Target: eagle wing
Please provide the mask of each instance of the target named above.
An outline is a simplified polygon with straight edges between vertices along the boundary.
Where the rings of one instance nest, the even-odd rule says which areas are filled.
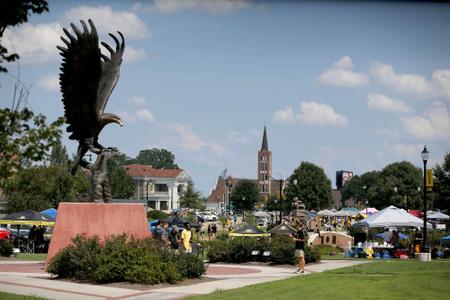
[[[115,50],[110,47],[107,43],[103,42],[100,43],[110,52],[110,57],[105,55],[101,54],[102,60],[102,70],[99,85],[97,97],[96,108],[100,118],[103,113],[105,108],[105,107],[112,92],[119,78],[120,74],[120,67],[125,47],[125,42],[122,33],[118,32],[118,33],[121,38],[121,43],[114,35],[110,33],[108,34],[112,37],[116,44]]]
[[[67,48],[57,46],[63,59],[60,76],[60,83],[62,95],[62,101],[64,105],[66,121],[69,125],[67,131],[72,133],[68,138],[78,140],[95,137],[98,134],[97,129],[100,125],[100,118],[98,108],[98,96],[99,86],[102,76],[102,64],[97,32],[95,26],[91,20],[87,20],[92,28],[90,32],[85,22],[81,21],[83,28],[83,33],[73,24],[70,24],[76,36],[75,38],[67,29],[63,29],[69,40],[61,36],[62,41],[66,44]]]

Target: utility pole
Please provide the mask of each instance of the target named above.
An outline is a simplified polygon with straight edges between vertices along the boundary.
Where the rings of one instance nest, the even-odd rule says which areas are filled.
[[[283,180],[281,177],[279,181],[280,185],[280,195],[279,208],[279,212],[280,216],[279,223],[280,225],[282,222],[282,207],[283,191]]]

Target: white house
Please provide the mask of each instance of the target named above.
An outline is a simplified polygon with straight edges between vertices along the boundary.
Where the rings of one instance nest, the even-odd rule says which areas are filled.
[[[190,178],[184,170],[180,169],[156,169],[146,165],[132,164],[125,167],[126,172],[132,177],[136,185],[136,189],[134,199],[146,203],[149,209],[164,210],[169,211],[180,208],[180,195],[186,191]]]

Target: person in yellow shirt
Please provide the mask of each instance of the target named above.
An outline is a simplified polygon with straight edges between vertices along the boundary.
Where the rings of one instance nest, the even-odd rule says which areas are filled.
[[[186,253],[192,253],[192,248],[191,241],[192,235],[189,223],[187,221],[184,225],[184,228],[181,234],[181,239],[183,248]]]

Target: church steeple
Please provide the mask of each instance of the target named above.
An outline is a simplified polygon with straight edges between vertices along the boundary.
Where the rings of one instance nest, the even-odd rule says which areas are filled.
[[[258,187],[260,193],[265,199],[269,199],[271,192],[271,177],[272,165],[271,167],[272,159],[272,154],[268,146],[267,130],[265,125],[264,129],[261,149],[258,153],[258,175],[257,179]]]
[[[266,126],[264,126],[263,138],[262,143],[261,151],[265,150],[267,151],[269,150],[268,146],[267,135]]]

